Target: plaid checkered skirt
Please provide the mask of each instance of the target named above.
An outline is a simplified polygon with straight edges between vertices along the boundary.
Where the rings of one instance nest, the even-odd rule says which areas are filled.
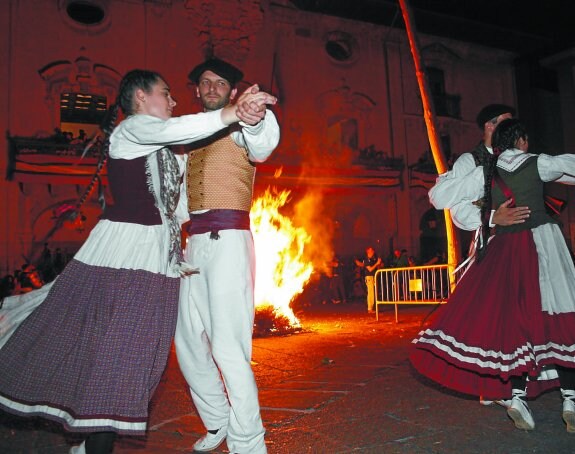
[[[146,429],[149,401],[160,380],[166,364],[176,323],[179,286],[179,278],[147,270],[88,264],[75,257],[52,285],[45,298],[16,328],[0,350],[0,407],[10,412],[22,415],[42,416],[62,423],[67,430],[78,432],[113,431],[123,434],[143,434]],[[126,232],[127,237],[125,245],[138,241],[133,232]],[[129,255],[127,250],[109,250],[110,256]]]

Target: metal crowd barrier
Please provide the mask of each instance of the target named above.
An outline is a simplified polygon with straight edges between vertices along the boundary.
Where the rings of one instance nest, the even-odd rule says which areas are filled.
[[[393,304],[395,308],[395,318],[398,322],[398,304],[436,305],[446,303],[455,286],[455,279],[452,274],[455,267],[445,264],[441,265],[421,266],[401,268],[391,268],[381,269],[376,272],[374,280],[375,290],[375,306],[376,320],[379,320],[379,306]]]

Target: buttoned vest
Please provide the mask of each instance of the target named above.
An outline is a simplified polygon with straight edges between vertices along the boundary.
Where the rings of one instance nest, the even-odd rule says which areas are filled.
[[[227,209],[240,210],[249,212],[251,207],[253,182],[255,177],[255,165],[249,161],[247,150],[237,145],[230,134],[209,144],[190,153],[187,163],[186,175],[188,206],[190,212],[208,209]]]

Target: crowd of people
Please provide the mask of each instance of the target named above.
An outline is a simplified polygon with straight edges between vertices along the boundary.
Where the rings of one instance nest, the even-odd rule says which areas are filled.
[[[307,306],[346,303],[362,303],[367,300],[368,313],[374,311],[375,297],[372,292],[375,274],[379,269],[412,267],[446,263],[446,251],[439,252],[425,262],[411,254],[404,248],[392,250],[385,258],[381,258],[373,246],[368,246],[363,255],[351,256],[341,256],[335,255],[326,265],[325,271],[316,273],[316,278],[311,282],[303,295],[297,298],[293,305],[298,309],[300,305]]]
[[[0,299],[13,295],[20,295],[39,288],[48,283],[53,281],[62,271],[68,262],[71,260],[72,256],[66,249],[56,248],[53,253],[48,244],[49,243],[45,243],[40,258],[33,263],[23,263],[20,269],[16,269],[12,274],[7,274],[0,279]]]
[[[26,154],[37,153],[40,148],[42,153],[54,154],[60,156],[82,156],[99,157],[101,153],[104,142],[104,137],[100,134],[88,135],[85,130],[79,129],[77,133],[70,131],[63,131],[57,126],[49,136],[46,132],[39,132],[33,137],[42,144],[36,144],[38,148],[26,145],[20,148],[18,152]]]
[[[43,143],[42,149],[44,153],[47,152],[47,148],[53,150],[52,152],[59,156],[87,156],[98,157],[102,151],[102,147],[104,144],[104,137],[100,134],[88,135],[84,129],[79,129],[77,133],[70,131],[63,131],[59,128],[54,128],[54,132],[49,135],[44,132],[37,133],[35,137]],[[36,153],[34,148],[25,147],[19,152],[24,153]],[[49,144],[49,147],[44,146]]]
[[[63,131],[59,128],[55,128],[54,133],[49,139],[58,144],[65,144],[66,148],[56,150],[56,154],[61,155],[81,155],[86,152],[88,156],[99,156],[103,145],[103,138],[99,133],[93,137],[88,136],[85,130],[79,128],[77,135],[69,131]]]

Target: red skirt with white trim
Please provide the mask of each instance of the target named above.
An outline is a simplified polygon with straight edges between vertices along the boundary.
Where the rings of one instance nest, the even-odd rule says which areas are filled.
[[[413,342],[414,346],[410,356],[411,362],[419,372],[444,386],[462,393],[483,396],[488,399],[502,399],[511,397],[510,377],[528,374],[529,380],[527,390],[529,396],[533,397],[548,389],[559,386],[555,373],[546,375],[545,370],[557,365],[575,368],[575,313],[549,314],[542,311],[539,281],[537,252],[531,230],[521,232],[495,236],[490,243],[485,258],[479,263],[473,263],[449,300],[447,304],[439,308],[435,316]]]

